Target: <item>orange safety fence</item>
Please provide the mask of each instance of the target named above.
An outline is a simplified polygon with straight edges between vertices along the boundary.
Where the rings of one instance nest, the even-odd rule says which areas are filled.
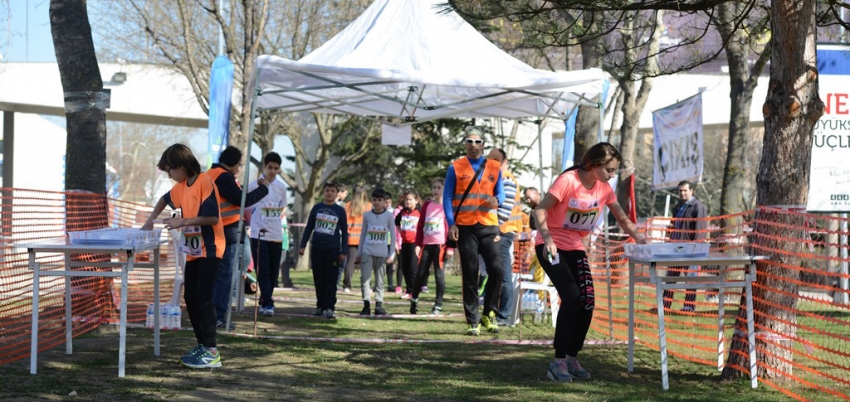
[[[77,192],[51,192],[5,188],[0,188],[0,292],[0,365],[30,356],[30,338],[32,323],[33,275],[29,268],[27,250],[14,245],[32,243],[65,236],[67,232],[112,227],[139,227],[152,211],[151,207],[107,198],[101,195]],[[72,299],[73,337],[98,329],[102,323],[117,323],[119,314],[121,278],[70,277]],[[65,277],[44,276],[39,279],[39,352],[65,343]],[[131,285],[128,289],[127,322],[145,322],[147,304],[153,302],[153,270],[139,269],[131,272],[128,279]],[[176,265],[170,243],[161,247],[160,274],[161,302],[167,302],[172,296]],[[64,255],[40,253],[37,260],[45,270],[64,266]],[[72,259],[89,262],[104,261],[111,257],[100,254],[73,254]],[[151,252],[137,254],[136,260],[142,262],[151,261]],[[80,270],[112,269],[107,268],[84,267]],[[170,240],[170,236],[164,232],[162,240]]]
[[[811,214],[786,209],[758,208],[745,213],[707,218],[696,226],[713,253],[736,255],[762,255],[770,257],[757,264],[757,279],[753,284],[757,360],[760,382],[797,400],[850,400],[850,304],[848,300],[848,273],[847,219],[833,215]],[[628,260],[624,257],[622,243],[613,236],[607,243],[600,235],[588,248],[594,274],[597,303],[592,328],[603,335],[619,340],[627,341],[629,280]],[[716,367],[718,363],[718,292],[710,289],[696,291],[695,312],[682,311],[685,290],[676,290],[670,307],[665,314],[668,355]],[[739,312],[743,290],[726,289],[722,363],[748,376],[745,311]],[[655,288],[648,283],[635,283],[635,330],[636,344],[659,350]],[[651,241],[668,241],[672,229],[669,218],[651,218],[640,228]],[[744,270],[742,266],[728,268],[726,278],[730,280],[743,280]],[[648,275],[646,267],[637,265],[636,276]],[[719,267],[703,266],[700,272],[716,273]],[[660,368],[660,360],[644,362],[653,368]],[[737,348],[731,341],[736,332],[739,336]],[[675,360],[671,360],[670,372],[675,374]],[[659,267],[659,274],[663,274],[664,267]]]

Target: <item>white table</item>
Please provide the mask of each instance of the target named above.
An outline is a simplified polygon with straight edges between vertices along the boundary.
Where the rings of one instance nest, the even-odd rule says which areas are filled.
[[[159,287],[160,242],[130,245],[126,244],[72,244],[65,238],[41,242],[16,244],[15,247],[28,249],[29,267],[33,272],[32,330],[31,345],[30,374],[37,374],[38,337],[40,278],[44,276],[65,276],[65,298],[66,354],[72,354],[72,312],[71,277],[97,277],[118,278],[122,279],[119,330],[120,335],[118,377],[124,377],[125,372],[127,297],[129,284],[128,275],[134,268],[153,268],[154,277],[154,355],[160,356]],[[76,253],[108,254],[112,256],[126,257],[126,261],[110,262],[94,262],[72,261],[70,256]],[[36,259],[37,253],[64,254],[64,269],[44,268]],[[135,261],[136,253],[153,251],[152,262],[142,263]],[[112,268],[111,270],[97,271],[73,270],[80,267]]]
[[[634,283],[649,283],[655,286],[656,293],[658,325],[661,360],[662,385],[664,390],[669,390],[667,362],[667,348],[664,316],[663,291],[670,289],[718,289],[718,369],[722,370],[723,364],[725,339],[724,330],[724,292],[726,288],[744,289],[746,301],[747,329],[749,352],[749,368],[752,389],[757,387],[757,373],[752,294],[752,283],[756,277],[756,261],[767,257],[746,255],[732,256],[712,253],[707,256],[701,257],[654,258],[644,257],[629,257],[628,355],[627,372],[633,372],[634,342]],[[682,276],[674,277],[660,276],[657,272],[657,266],[674,267],[687,267],[694,265],[711,265],[720,267],[717,275],[702,275],[695,277]],[[746,265],[743,280],[731,281],[726,280],[726,267]],[[649,276],[635,277],[635,266],[640,264],[649,266]]]

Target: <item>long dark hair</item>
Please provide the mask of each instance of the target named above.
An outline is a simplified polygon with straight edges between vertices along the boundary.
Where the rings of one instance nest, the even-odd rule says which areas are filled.
[[[186,145],[178,143],[171,146],[164,151],[157,166],[161,171],[166,171],[169,169],[184,168],[186,172],[187,177],[192,177],[201,173],[201,168],[199,163],[190,149]]]
[[[615,159],[622,162],[622,157],[619,151],[611,144],[607,142],[601,142],[594,145],[585,152],[579,164],[573,165],[565,170],[560,174],[563,174],[569,171],[576,170],[580,168],[584,170],[590,170],[596,167],[607,164],[610,160]]]

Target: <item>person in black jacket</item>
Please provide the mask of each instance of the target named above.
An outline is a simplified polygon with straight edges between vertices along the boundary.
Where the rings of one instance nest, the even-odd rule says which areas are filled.
[[[219,155],[219,164],[213,164],[205,174],[211,178],[218,190],[218,201],[226,241],[225,252],[220,264],[216,280],[213,296],[217,319],[217,328],[225,328],[226,313],[230,303],[230,296],[232,288],[233,257],[237,250],[237,243],[244,241],[244,232],[241,237],[238,232],[238,223],[243,190],[236,180],[242,165],[242,152],[234,146],[229,146]],[[263,198],[268,194],[268,187],[263,181],[258,188],[246,195],[245,207],[251,206]],[[235,329],[235,325],[231,324],[230,330]]]
[[[700,242],[707,237],[706,225],[707,217],[706,207],[693,195],[694,191],[693,185],[688,181],[681,181],[678,185],[678,192],[680,201],[676,208],[669,238],[671,242]],[[688,267],[670,267],[666,276],[677,277],[684,273],[688,276],[698,276],[699,266],[692,266]],[[696,289],[687,289],[682,312],[695,312]],[[674,294],[673,290],[664,290],[664,309],[670,309]]]

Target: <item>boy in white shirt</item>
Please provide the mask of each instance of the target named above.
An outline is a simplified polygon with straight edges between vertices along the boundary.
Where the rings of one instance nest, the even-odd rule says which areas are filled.
[[[364,306],[359,315],[367,317],[370,313],[371,274],[375,273],[376,280],[375,299],[376,303],[374,313],[376,315],[386,315],[387,313],[382,306],[384,292],[385,288],[386,264],[393,262],[396,246],[395,242],[396,232],[393,212],[387,209],[387,196],[385,191],[381,189],[375,189],[372,193],[372,210],[363,214],[362,228],[356,261],[360,263],[361,273],[361,290]],[[387,247],[388,238],[391,246]]]
[[[260,288],[260,314],[267,316],[274,316],[274,302],[272,298],[275,284],[277,283],[282,249],[282,228],[281,221],[287,205],[287,186],[278,176],[282,160],[279,154],[270,151],[263,159],[263,178],[268,185],[269,193],[251,208],[250,226],[251,230],[251,252]],[[259,186],[259,179],[251,182],[248,189],[250,191]]]

